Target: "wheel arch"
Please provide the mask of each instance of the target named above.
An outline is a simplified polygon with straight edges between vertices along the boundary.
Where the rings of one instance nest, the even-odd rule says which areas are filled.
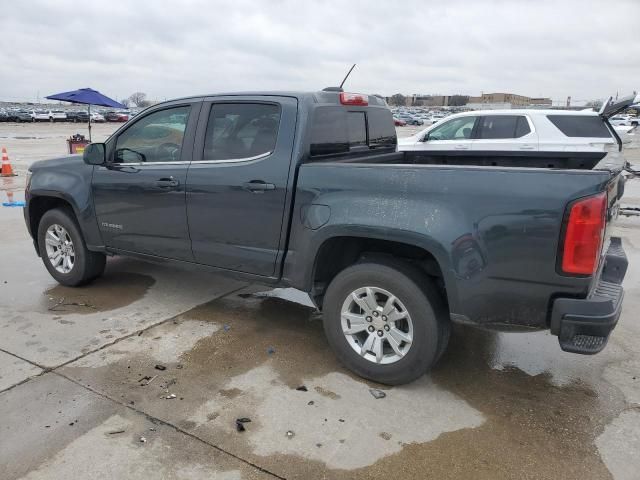
[[[384,232],[369,232],[365,234],[343,233],[330,236],[324,239],[315,251],[313,265],[309,275],[308,283],[310,294],[317,305],[321,306],[324,293],[331,280],[341,271],[349,266],[364,260],[374,260],[381,261],[385,258],[392,258],[401,260],[417,268],[427,275],[435,280],[439,287],[443,298],[448,306],[456,301],[455,284],[444,249],[438,244],[425,245],[424,239],[416,239],[404,232],[400,232],[402,238],[386,229]]]
[[[50,193],[46,194],[31,195],[28,205],[27,214],[27,219],[29,230],[33,239],[36,250],[39,254],[38,241],[38,228],[41,220],[45,213],[53,209],[60,208],[65,209],[72,213],[83,235],[85,234],[78,219],[79,218],[77,210],[72,201],[61,194],[54,194]]]

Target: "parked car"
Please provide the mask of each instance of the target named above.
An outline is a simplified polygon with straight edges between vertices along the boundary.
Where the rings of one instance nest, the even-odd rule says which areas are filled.
[[[32,114],[33,113],[23,110],[19,110],[11,113],[10,116],[11,121],[18,122],[16,123],[30,122],[34,121]]]
[[[479,155],[489,153],[503,156],[502,152],[537,152],[545,157],[554,158],[566,157],[568,152],[572,152],[572,158],[602,156],[606,147],[616,143],[616,137],[610,124],[594,111],[548,110],[515,110],[504,110],[473,111],[455,114],[411,136],[399,140],[399,151],[412,151],[433,152],[438,157],[458,155],[460,151],[469,151]]]
[[[396,117],[406,122],[407,125],[415,125],[419,126],[424,124],[423,120],[417,117],[411,115],[405,114],[401,114]]]
[[[105,120],[108,122],[125,122],[129,120],[129,115],[126,113],[113,111],[115,112],[109,112],[104,115]]]
[[[84,110],[79,110],[81,111],[68,111],[67,114],[67,120],[76,123],[80,122],[83,123],[87,123],[89,119],[89,117],[88,112]]]
[[[152,106],[116,131],[105,143],[90,143],[83,154],[32,163],[25,193],[25,220],[37,252],[50,274],[63,285],[80,286],[103,274],[106,255],[132,255],[204,268],[243,280],[305,290],[322,312],[327,341],[340,360],[357,374],[384,384],[399,384],[416,379],[436,363],[446,348],[452,322],[498,329],[552,329],[564,351],[592,354],[603,349],[620,315],[627,262],[621,241],[607,226],[616,216],[623,187],[624,160],[615,145],[598,157],[572,162],[551,161],[536,151],[519,151],[509,155],[463,152],[445,165],[433,165],[420,151],[397,152],[392,115],[382,98],[333,90],[308,93],[257,93],[183,98]],[[527,116],[513,127],[519,132],[530,123]],[[446,132],[469,128],[461,125]]]
[[[397,117],[393,117],[394,125],[397,126],[406,126],[407,124],[408,123],[404,120]]]
[[[67,121],[67,116],[65,112],[61,110],[50,110],[48,113],[48,117],[50,122],[54,122]]]
[[[105,122],[105,118],[101,113],[97,112],[91,112],[91,122],[96,123],[101,123]]]
[[[49,115],[49,111],[43,110],[32,110],[31,113],[31,120],[32,122],[43,121],[49,121],[50,117]]]
[[[640,121],[639,117],[637,117],[630,115],[614,115],[609,120],[610,124],[614,126],[630,126],[628,127],[638,126]]]

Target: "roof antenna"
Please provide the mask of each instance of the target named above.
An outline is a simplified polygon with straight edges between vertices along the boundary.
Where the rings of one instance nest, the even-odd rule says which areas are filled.
[[[355,67],[357,65],[354,63],[347,73],[339,87],[341,89],[349,76]]]
[[[329,91],[342,92],[343,90],[343,86],[349,76],[355,67],[357,65],[354,63],[347,73],[340,85],[339,87],[328,87],[323,89],[323,91]]]

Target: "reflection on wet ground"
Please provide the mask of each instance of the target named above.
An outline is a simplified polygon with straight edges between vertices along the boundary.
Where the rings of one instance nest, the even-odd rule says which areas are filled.
[[[167,421],[286,477],[381,478],[402,472],[409,478],[420,478],[427,471],[430,478],[525,478],[529,467],[533,478],[609,478],[608,471],[600,459],[594,441],[604,427],[626,407],[622,394],[599,378],[604,363],[561,353],[554,338],[546,334],[497,333],[456,327],[448,351],[430,375],[408,386],[388,388],[370,384],[350,374],[337,363],[324,338],[319,314],[314,309],[279,298],[258,293],[261,289],[252,287],[243,291],[198,307],[163,325],[65,367],[64,374]],[[169,335],[177,346],[161,358],[153,345]],[[234,419],[248,416],[253,420],[242,435],[235,431]],[[370,386],[386,389],[387,397],[376,401],[369,393]],[[167,370],[159,371],[153,367],[161,359]],[[288,430],[295,432],[293,439],[284,436]],[[295,390],[305,384],[307,392]],[[173,392],[177,399],[166,399]]]
[[[151,276],[129,272],[106,272],[103,276],[89,284],[81,287],[67,287],[58,285],[45,291],[42,304],[39,311],[46,312],[54,312],[59,314],[74,313],[85,314],[116,309],[126,306],[143,297],[155,281]]]

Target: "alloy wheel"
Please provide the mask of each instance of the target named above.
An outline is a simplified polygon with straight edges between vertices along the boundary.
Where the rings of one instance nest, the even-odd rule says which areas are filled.
[[[341,311],[341,327],[347,341],[353,350],[366,360],[378,364],[390,364],[399,361],[408,353],[413,341],[413,324],[410,314],[400,299],[388,291],[377,287],[367,286],[355,290],[344,300]]]

